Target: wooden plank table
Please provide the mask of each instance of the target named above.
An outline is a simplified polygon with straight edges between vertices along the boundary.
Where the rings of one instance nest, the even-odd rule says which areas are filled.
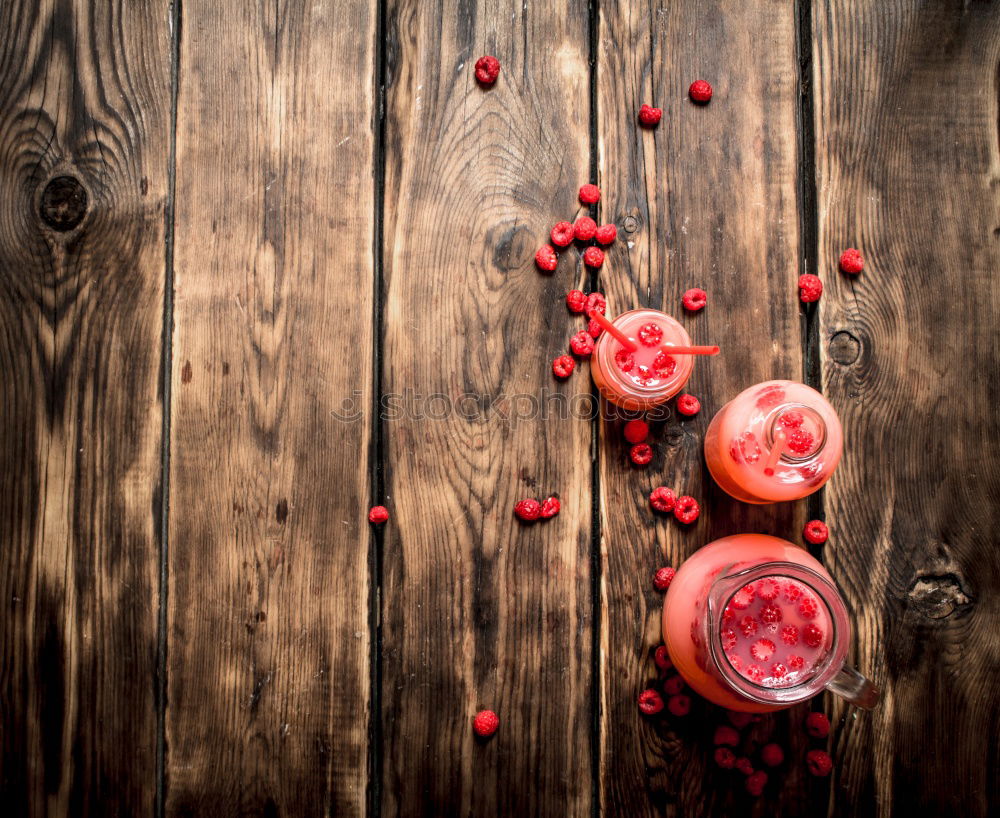
[[[249,4],[159,0],[9,0],[0,6],[0,594],[0,798],[4,815],[855,815],[988,816],[1000,805],[1000,605],[998,396],[1000,228],[1000,8],[985,2],[570,0],[566,3],[386,0]],[[852,657],[884,690],[880,709],[862,713],[826,695],[753,725],[750,742],[779,741],[787,755],[758,800],[745,795],[740,775],[714,766],[710,735],[724,714],[699,702],[687,718],[642,718],[635,697],[655,679],[661,604],[650,575],[722,535],[753,530],[800,541],[804,521],[827,520],[832,538],[814,551],[838,581],[856,625]],[[565,382],[552,378],[551,362],[581,323],[562,303],[571,287],[605,292],[613,313],[642,304],[680,316],[696,341],[720,343],[723,355],[698,364],[689,386],[704,408],[690,420],[671,411],[653,426],[654,460],[644,470],[630,466],[619,420],[599,414],[585,363]],[[729,499],[709,479],[700,448],[711,415],[744,387],[777,376],[820,388],[840,413],[848,438],[840,469],[822,493],[794,503],[753,508]],[[588,180],[603,187],[592,216],[619,229],[599,272],[568,250],[553,274],[539,273],[533,255],[555,221],[586,214],[575,193]],[[688,528],[650,514],[646,495],[663,483],[699,498],[703,514]],[[559,495],[562,513],[528,528],[510,514],[520,497]],[[810,777],[801,759],[814,746],[828,749],[836,765],[830,778]],[[477,85],[472,65],[484,53],[497,54],[503,69],[493,89]],[[487,742],[474,738],[470,718],[483,707],[500,713],[501,730]],[[823,299],[804,308],[795,289],[800,272],[820,274]],[[809,707],[829,713],[834,729],[820,742],[801,730]],[[840,250],[861,247],[868,266],[855,278],[836,270]],[[704,313],[682,316],[680,295],[695,285],[710,293]],[[685,93],[696,77],[713,82],[712,103],[695,107]],[[638,128],[635,113],[644,101],[665,109],[657,129]],[[368,526],[366,510],[381,502],[391,511],[385,527]]]

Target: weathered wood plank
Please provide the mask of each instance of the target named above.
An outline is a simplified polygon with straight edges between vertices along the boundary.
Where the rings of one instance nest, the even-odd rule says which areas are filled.
[[[8,815],[152,815],[156,791],[156,678],[162,409],[160,391],[164,280],[164,212],[167,190],[170,107],[170,38],[167,2],[114,3],[6,2],[0,6],[0,267],[0,597],[0,801]]]
[[[574,250],[551,277],[538,274],[532,256],[554,222],[578,212],[576,191],[588,174],[587,4],[575,1],[560,7],[515,3],[429,4],[395,0],[388,5],[385,366],[384,389],[389,396],[412,390],[406,409],[387,422],[386,490],[394,516],[386,535],[383,589],[384,650],[382,803],[384,815],[589,815],[591,807],[590,699],[591,593],[590,583],[591,425],[586,419],[553,416],[559,401],[590,389],[583,373],[560,385],[551,376],[551,359],[564,351],[575,325],[561,299],[583,277]],[[551,521],[524,527],[511,514],[516,499],[558,491],[564,511]],[[504,68],[494,89],[485,91],[475,83],[472,64],[484,53],[497,54]],[[481,707],[497,710],[503,725],[488,744],[474,741],[471,718]],[[532,399],[550,408],[548,419],[532,410]]]
[[[799,261],[799,218],[797,208],[797,67],[794,6],[770,2],[687,4],[602,2],[597,66],[602,220],[618,223],[620,239],[600,274],[612,314],[641,305],[659,308],[681,320],[696,341],[721,344],[722,356],[698,363],[688,389],[702,400],[702,413],[693,419],[672,418],[653,427],[657,456],[647,469],[632,468],[619,422],[604,422],[600,447],[602,511],[600,791],[602,807],[611,814],[651,815],[675,808],[685,816],[727,814],[742,802],[742,782],[712,765],[710,741],[718,711],[695,711],[688,720],[643,721],[636,707],[636,695],[657,676],[650,654],[660,642],[661,595],[652,588],[652,573],[662,564],[678,565],[697,548],[725,534],[756,530],[798,540],[805,503],[755,508],[732,501],[714,486],[703,464],[702,441],[710,417],[740,390],[765,379],[802,377],[802,345],[796,283]],[[655,517],[648,507],[648,492],[661,484],[699,499],[703,516],[687,529],[671,518]],[[767,795],[791,815],[802,811],[802,789],[773,787]],[[702,314],[684,315],[681,294],[695,285],[707,290],[710,302]],[[688,84],[699,77],[712,83],[716,95],[707,107],[696,106],[687,99]],[[635,116],[643,102],[663,107],[663,120],[655,130],[640,129]],[[783,743],[799,741],[785,716],[775,720],[776,734]]]
[[[996,498],[1000,474],[996,423],[999,303],[994,278],[1000,268],[997,140],[1000,9],[992,4],[931,2],[918,5],[839,0],[814,11],[819,258],[826,289],[821,303],[824,388],[844,420],[847,442],[844,459],[826,497],[832,535],[824,556],[845,592],[856,621],[859,665],[875,669],[886,694],[881,710],[859,719],[844,707],[830,744],[837,766],[829,814],[925,814],[986,816],[1000,800],[997,771],[1000,671],[995,630],[1000,610],[1000,563],[994,533],[1000,520]],[[856,279],[836,271],[838,254],[848,246],[860,247],[869,262]]]
[[[357,815],[365,809],[369,694],[367,463],[370,433],[373,267],[373,204],[375,4],[364,1],[333,6],[318,2],[236,6],[198,1],[184,2],[177,132],[176,298],[173,373],[167,736],[167,810],[169,814]]]

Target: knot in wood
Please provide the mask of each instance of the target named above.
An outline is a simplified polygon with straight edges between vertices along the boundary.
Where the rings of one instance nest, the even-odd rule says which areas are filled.
[[[911,602],[920,613],[931,619],[942,619],[953,615],[957,610],[973,603],[964,591],[957,577],[951,574],[924,576],[918,577],[909,589],[908,595]]]
[[[852,365],[858,360],[861,350],[861,343],[858,338],[848,331],[839,331],[832,336],[829,343],[829,355],[837,363],[846,366]]]
[[[67,232],[78,226],[86,214],[88,203],[88,194],[81,182],[75,176],[57,176],[49,181],[42,193],[40,204],[40,218],[50,227],[59,232]]]

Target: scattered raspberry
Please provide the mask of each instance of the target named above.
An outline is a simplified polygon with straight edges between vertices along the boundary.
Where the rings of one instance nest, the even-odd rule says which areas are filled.
[[[588,356],[593,353],[595,345],[594,339],[584,329],[571,337],[570,342],[571,351],[578,356]]]
[[[561,508],[561,504],[558,498],[554,496],[547,497],[541,505],[541,516],[544,518],[550,518],[556,516],[559,512]]]
[[[669,587],[676,573],[675,569],[671,567],[662,567],[655,572],[654,579],[654,587],[661,592],[665,592]]]
[[[773,603],[767,603],[760,608],[759,617],[762,623],[767,624],[776,624],[781,622],[783,617],[783,611],[781,607]]]
[[[368,519],[370,523],[377,524],[385,523],[389,519],[389,514],[387,510],[384,506],[378,505],[371,508],[368,514]]]
[[[752,764],[748,757],[739,757],[735,763],[735,769],[747,776],[753,775],[754,770]]]
[[[777,580],[770,577],[766,577],[757,581],[756,586],[756,595],[761,599],[768,602],[775,600],[780,592],[780,586]]]
[[[799,631],[797,626],[793,625],[785,625],[781,631],[781,639],[783,643],[789,646],[795,646],[799,640]]]
[[[607,245],[611,244],[616,240],[617,234],[617,229],[615,224],[606,224],[599,227],[596,232],[595,235],[597,242],[603,245]]]
[[[604,261],[604,252],[598,247],[593,246],[586,248],[583,254],[583,260],[586,265],[593,268],[597,268],[601,267]]]
[[[619,349],[615,355],[615,362],[622,371],[628,373],[634,368],[634,357],[631,353],[624,349]]]
[[[779,662],[771,666],[770,674],[773,679],[782,679],[788,674],[788,670],[787,666]]]
[[[802,413],[796,410],[790,410],[783,413],[779,418],[779,423],[784,427],[789,429],[800,427],[804,421]]]
[[[662,109],[651,106],[647,104],[643,104],[639,111],[638,117],[641,124],[647,127],[654,127],[660,122],[662,115]]]
[[[683,307],[688,310],[693,312],[698,311],[705,307],[707,302],[707,295],[705,291],[699,288],[693,288],[688,290],[683,294],[682,301]]]
[[[638,465],[645,465],[651,462],[653,454],[651,447],[647,444],[641,443],[633,446],[630,452],[631,460]]]
[[[752,644],[750,648],[750,654],[756,661],[765,662],[769,660],[774,654],[776,647],[773,641],[762,637]]]
[[[681,394],[677,400],[676,407],[679,413],[686,416],[692,416],[698,413],[701,407],[700,401],[694,396],[689,394]]]
[[[744,674],[747,678],[756,683],[760,683],[763,679],[765,675],[763,668],[759,665],[755,664],[747,665],[746,673]]]
[[[588,241],[593,238],[597,229],[596,221],[586,216],[577,219],[574,225],[574,235],[577,240],[584,241]]]
[[[824,777],[829,775],[833,767],[832,759],[824,750],[809,750],[806,755],[806,764],[809,771],[812,775],[819,777]]]
[[[818,301],[822,293],[823,289],[822,281],[815,275],[811,274],[804,274],[799,277],[798,283],[800,300],[804,303],[809,303]]]
[[[663,377],[668,378],[673,375],[676,369],[676,360],[671,356],[664,352],[660,352],[654,359],[653,364],[653,369]]]
[[[475,74],[477,81],[484,85],[490,86],[495,83],[500,71],[500,64],[496,57],[487,55],[479,58],[475,64]]]
[[[827,737],[830,731],[830,723],[828,718],[825,714],[818,712],[810,712],[805,720],[805,727],[808,734],[813,737],[822,739]]]
[[[662,711],[664,706],[663,699],[656,690],[648,689],[639,694],[638,701],[638,705],[641,712],[646,715],[654,715]]]
[[[684,679],[679,675],[675,674],[666,679],[663,686],[664,688],[664,692],[669,696],[677,695],[684,689],[685,685]]]
[[[640,419],[635,419],[626,423],[623,431],[626,441],[633,444],[640,443],[646,440],[648,436],[649,428],[647,423]]]
[[[840,267],[843,272],[851,274],[859,274],[864,268],[864,260],[861,254],[857,249],[849,248],[842,253],[839,260]]]
[[[729,652],[736,646],[738,639],[736,631],[730,628],[727,628],[722,630],[720,635],[723,648],[724,651]]]
[[[775,767],[783,763],[784,759],[784,753],[780,745],[773,743],[768,743],[761,750],[761,759],[766,766]]]
[[[651,493],[649,497],[650,504],[654,510],[662,512],[669,512],[673,510],[677,499],[675,494],[671,489],[661,486],[654,489]]]
[[[752,796],[757,797],[762,794],[768,780],[767,774],[763,771],[755,771],[745,780],[745,789]]]
[[[667,707],[671,714],[678,717],[686,716],[690,712],[691,702],[690,697],[684,694],[671,695],[668,700]]]
[[[789,654],[786,660],[789,669],[794,671],[801,670],[804,666],[804,659],[800,656],[793,654]]]
[[[538,519],[541,515],[542,508],[538,501],[532,498],[527,498],[520,501],[515,505],[514,511],[517,517],[524,521],[530,522]]]
[[[569,355],[563,355],[554,359],[552,367],[555,375],[560,378],[566,378],[571,375],[575,367],[575,360]]]
[[[743,610],[749,607],[752,603],[755,597],[755,587],[752,583],[744,586],[735,593],[730,600],[729,604],[733,607],[739,610]]]
[[[809,620],[813,619],[817,616],[819,611],[818,604],[814,598],[810,596],[805,596],[801,601],[799,605],[799,613],[802,618]]]
[[[737,730],[729,726],[723,725],[716,728],[713,738],[713,744],[721,746],[737,747],[740,741],[740,737]]]
[[[802,635],[803,642],[808,646],[813,648],[817,647],[822,643],[824,635],[823,632],[817,625],[810,623],[803,628]]]
[[[585,308],[587,298],[582,291],[574,289],[568,292],[566,296],[566,300],[567,306],[572,313],[582,313]]]
[[[550,232],[550,238],[553,244],[559,247],[566,247],[573,242],[574,234],[574,227],[569,221],[560,221],[554,225]]]
[[[691,524],[696,520],[700,514],[700,507],[697,501],[693,497],[684,495],[677,498],[674,510],[674,516],[680,522],[686,524]]]
[[[602,326],[595,320],[591,319],[588,324],[587,330],[588,334],[596,340],[604,330]]]
[[[477,713],[473,721],[473,728],[475,733],[479,736],[485,738],[493,735],[499,727],[499,719],[495,712],[488,710],[484,710]]]
[[[594,310],[603,315],[606,313],[607,304],[604,296],[600,293],[594,292],[587,296],[585,308],[585,313],[589,316]]]
[[[716,764],[723,769],[732,769],[736,762],[736,758],[733,752],[729,749],[725,747],[718,747],[714,752],[714,759]]]
[[[821,521],[817,520],[812,520],[805,525],[803,532],[803,536],[806,541],[812,544],[818,545],[826,542],[829,535],[828,527]]]
[[[789,450],[798,455],[804,456],[810,453],[814,447],[815,441],[814,435],[810,432],[799,429],[793,429],[787,436],[787,440],[786,445]]]
[[[706,80],[695,80],[689,88],[689,95],[692,100],[699,103],[706,103],[711,99],[713,92],[712,86]]]
[[[551,245],[545,244],[535,253],[535,261],[537,266],[542,270],[551,272],[557,268],[558,258],[554,249]]]
[[[663,674],[673,666],[667,649],[665,645],[659,645],[654,652],[654,661],[658,669]]]
[[[740,631],[746,638],[750,638],[756,635],[759,629],[759,624],[752,616],[748,615],[741,618],[738,625]]]
[[[753,721],[753,716],[752,714],[739,711],[727,710],[727,717],[732,725],[738,729],[743,729]]]
[[[662,328],[656,323],[651,322],[641,326],[638,332],[638,336],[641,343],[646,346],[655,347],[661,343],[663,334]]]
[[[587,204],[595,204],[601,199],[601,192],[597,185],[591,184],[584,184],[579,190],[579,198],[582,203]]]

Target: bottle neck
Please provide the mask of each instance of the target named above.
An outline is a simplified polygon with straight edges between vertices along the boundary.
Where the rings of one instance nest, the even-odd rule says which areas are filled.
[[[765,434],[765,445],[769,452],[783,439],[782,452],[780,458],[782,462],[796,464],[808,461],[823,451],[828,439],[827,426],[820,413],[808,405],[792,402],[780,404],[770,410],[764,422]]]

